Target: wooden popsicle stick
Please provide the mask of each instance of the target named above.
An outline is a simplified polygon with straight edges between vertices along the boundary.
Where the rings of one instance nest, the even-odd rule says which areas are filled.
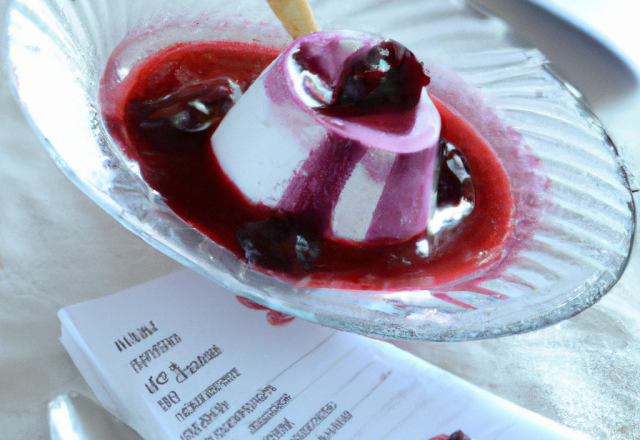
[[[295,39],[310,33],[315,32],[319,29],[307,0],[266,0],[276,15],[280,20],[290,35]]]

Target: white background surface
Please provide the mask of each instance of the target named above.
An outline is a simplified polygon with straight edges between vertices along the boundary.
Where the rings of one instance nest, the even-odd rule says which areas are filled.
[[[58,394],[74,390],[90,393],[59,342],[60,325],[56,315],[58,308],[114,292],[178,270],[182,267],[144,243],[103,212],[65,178],[45,152],[12,99],[5,74],[0,83],[0,437],[8,439],[47,439],[46,402]],[[624,277],[604,300],[577,317],[556,326],[530,334],[481,342],[399,344],[420,356],[522,406],[603,439],[640,439],[640,299],[638,295],[640,260],[636,236],[636,248]],[[581,88],[617,144],[631,172],[640,175],[640,88],[621,82],[621,72],[601,66],[597,70],[587,63],[580,68],[595,75],[587,76]],[[640,31],[635,23],[640,15],[636,2],[621,0],[554,0],[567,11],[575,7],[584,20],[594,20],[596,28],[632,60],[639,60]],[[517,0],[484,0],[486,5],[499,9],[501,1],[513,5]],[[580,61],[564,65],[566,76],[573,74]],[[558,38],[549,48],[549,56],[563,46]],[[534,18],[519,23],[523,35]],[[0,13],[4,16],[9,0],[0,0]],[[611,84],[623,85],[613,90]]]

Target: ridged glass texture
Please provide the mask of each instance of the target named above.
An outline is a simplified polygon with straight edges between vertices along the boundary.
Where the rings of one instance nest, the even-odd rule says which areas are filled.
[[[420,291],[378,293],[295,287],[252,269],[179,218],[139,176],[135,164],[127,160],[104,129],[97,106],[98,83],[111,52],[124,40],[132,41],[120,59],[123,76],[134,62],[155,51],[177,42],[210,39],[254,40],[285,47],[290,41],[262,0],[224,2],[199,0],[15,0],[8,13],[8,67],[16,97],[57,164],[75,184],[126,227],[163,252],[243,296],[273,308],[332,327],[385,338],[439,340],[464,340],[494,337],[534,330],[572,316],[597,302],[620,278],[630,251],[635,225],[633,200],[616,149],[598,121],[572,90],[553,74],[543,56],[535,49],[516,46],[509,38],[505,25],[463,2],[440,0],[317,0],[311,2],[321,27],[359,29],[396,39],[414,51],[425,64],[454,71],[478,93],[471,97],[499,117],[483,127],[489,137],[492,123],[511,128],[521,135],[530,169],[509,166],[512,148],[499,142],[494,146],[513,182],[517,208],[516,229],[508,252],[499,265],[456,284]],[[522,182],[539,182],[538,194]],[[446,101],[447,90],[435,91]]]

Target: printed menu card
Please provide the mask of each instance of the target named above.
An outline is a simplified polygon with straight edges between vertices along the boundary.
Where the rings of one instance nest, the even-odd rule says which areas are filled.
[[[148,440],[186,440],[253,439],[257,440],[446,439],[459,430],[473,440],[542,439],[576,439],[588,437],[529,412],[482,390],[385,342],[334,330],[300,319],[279,327],[269,325],[263,311],[252,310],[239,303],[232,293],[189,269],[110,296],[67,307],[59,312],[62,328],[62,343],[101,403]]]

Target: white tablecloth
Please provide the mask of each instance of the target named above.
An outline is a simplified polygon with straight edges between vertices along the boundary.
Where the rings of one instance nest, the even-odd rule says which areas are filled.
[[[0,82],[0,437],[8,439],[49,439],[45,404],[58,394],[73,390],[92,395],[59,342],[60,325],[55,312],[64,306],[111,293],[181,269],[180,265],[157,251],[124,229],[68,181],[48,156],[12,98],[6,74]],[[553,327],[529,334],[495,340],[463,343],[402,343],[398,345],[498,395],[545,416],[603,439],[640,439],[640,254],[636,235],[636,251],[623,278],[600,303],[576,317]],[[598,99],[593,107],[616,142],[631,171],[640,175],[640,89],[636,88],[611,101]],[[0,0],[0,14],[4,16],[9,0]],[[600,6],[626,2],[589,1]],[[602,77],[599,87],[607,87],[607,77]]]

